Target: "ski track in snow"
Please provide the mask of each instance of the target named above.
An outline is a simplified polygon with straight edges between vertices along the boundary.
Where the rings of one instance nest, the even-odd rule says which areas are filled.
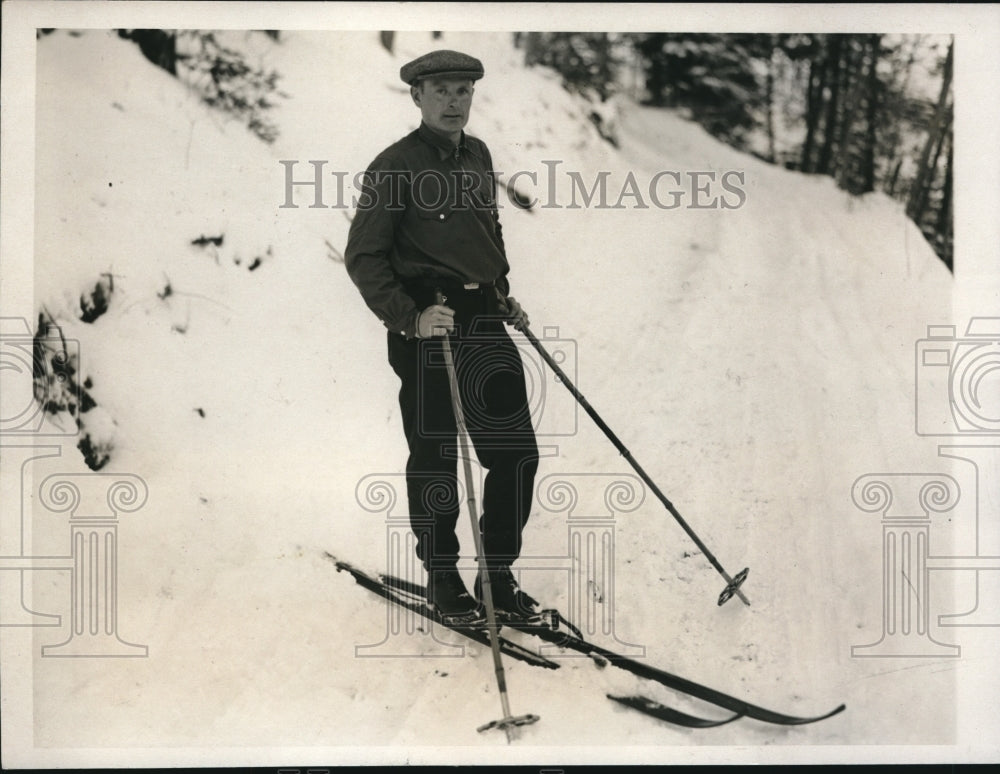
[[[359,508],[355,488],[370,473],[400,476],[406,451],[395,410],[396,385],[384,358],[384,333],[325,244],[343,250],[349,221],[337,210],[284,209],[282,159],[329,161],[328,168],[360,171],[381,148],[416,126],[417,114],[395,74],[400,63],[433,45],[425,35],[400,33],[394,58],[371,35],[288,33],[279,46],[253,41],[259,56],[282,72],[281,139],[269,149],[229,118],[213,112],[115,35],[89,31],[76,38],[57,32],[38,41],[38,194],[36,297],[79,342],[95,400],[114,419],[112,471],[136,472],[150,484],[148,507],[121,526],[121,636],[150,643],[150,659],[36,665],[36,742],[50,745],[497,746],[503,735],[476,734],[475,727],[500,715],[488,650],[466,643],[466,659],[355,659],[355,645],[378,642],[384,631],[384,607],[321,557],[326,549],[372,571],[385,565],[384,518]],[[638,691],[696,713],[696,703],[584,659],[568,658],[556,673],[508,662],[512,710],[542,715],[522,736],[524,746],[846,744],[949,741],[954,674],[917,664],[913,674],[849,657],[850,647],[878,637],[880,564],[877,527],[850,504],[850,485],[863,472],[926,465],[930,448],[912,449],[912,346],[927,324],[949,320],[950,276],[895,203],[880,195],[851,199],[826,178],[800,176],[737,153],[673,113],[622,105],[620,152],[603,143],[552,75],[520,68],[505,36],[447,34],[438,44],[482,52],[488,75],[478,86],[470,131],[489,142],[499,171],[539,168],[539,159],[561,158],[568,170],[649,176],[660,170],[744,170],[748,202],[739,210],[503,210],[513,293],[531,314],[537,334],[547,325],[576,341],[578,386],[731,573],[750,565],[745,591],[754,605],[714,606],[724,583],[649,492],[639,510],[617,517],[616,636],[645,647],[650,663],[778,710],[814,714],[846,701],[847,713],[814,726],[786,729],[745,721],[706,731],[680,730],[612,704],[602,694]],[[538,472],[579,476],[632,472],[580,410],[579,429]],[[566,521],[537,507],[526,531],[526,552],[559,556],[566,552]],[[110,311],[91,326],[75,320],[77,298],[109,269],[118,279]],[[551,578],[536,589],[546,602],[565,603],[565,592]],[[35,542],[61,541],[63,524],[36,527]],[[222,232],[218,249],[195,248],[190,240]],[[73,451],[57,462],[85,470]],[[330,64],[367,60],[364,70]]]

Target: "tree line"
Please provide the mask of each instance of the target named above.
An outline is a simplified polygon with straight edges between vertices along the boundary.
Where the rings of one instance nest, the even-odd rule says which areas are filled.
[[[953,263],[953,40],[945,36],[863,34],[772,34],[515,32],[514,41],[528,66],[548,66],[561,74],[565,88],[601,102],[623,93],[645,104],[683,110],[711,134],[737,148],[790,169],[833,177],[839,187],[857,196],[879,190],[900,201],[950,271]]]

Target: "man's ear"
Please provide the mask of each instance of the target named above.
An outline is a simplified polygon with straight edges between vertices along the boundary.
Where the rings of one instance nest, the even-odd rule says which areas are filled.
[[[422,94],[419,82],[416,84],[411,86],[410,89],[411,97],[415,105],[420,106],[421,104],[421,98]]]

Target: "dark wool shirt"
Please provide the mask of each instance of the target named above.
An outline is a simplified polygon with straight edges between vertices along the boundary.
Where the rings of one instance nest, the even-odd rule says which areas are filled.
[[[419,309],[403,287],[409,282],[436,278],[464,283],[494,283],[505,296],[509,289],[506,277],[509,270],[496,203],[496,188],[491,156],[484,142],[464,133],[457,147],[422,123],[420,127],[379,154],[367,170],[345,250],[346,269],[367,304],[389,330],[413,338]]]

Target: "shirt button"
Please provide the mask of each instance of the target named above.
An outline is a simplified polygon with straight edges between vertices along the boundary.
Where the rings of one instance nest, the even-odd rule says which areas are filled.
[[[444,213],[440,213],[439,215],[439,219],[441,220],[445,219],[445,217]]]

